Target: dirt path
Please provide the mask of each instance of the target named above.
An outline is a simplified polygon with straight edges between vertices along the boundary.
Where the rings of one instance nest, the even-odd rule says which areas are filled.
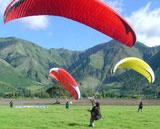
[[[123,106],[135,106],[133,105],[137,106],[139,104],[140,100],[136,99],[97,99],[97,100],[101,105],[105,105],[110,106],[108,105]],[[56,99],[12,99],[14,103],[14,105],[54,105],[54,104],[56,101]],[[152,106],[150,105],[160,106],[160,99],[146,99],[142,100],[144,105],[145,105]],[[80,100],[72,100],[74,106],[75,105],[91,105],[91,104],[88,99],[82,99]],[[0,99],[0,105],[9,105],[9,102],[12,100],[10,99]],[[66,103],[66,100],[62,99],[59,100],[59,101],[62,105]]]

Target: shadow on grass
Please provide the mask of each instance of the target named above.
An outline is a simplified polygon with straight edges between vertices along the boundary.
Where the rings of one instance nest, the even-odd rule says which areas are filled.
[[[75,123],[70,123],[67,125],[72,126],[84,126],[85,127],[89,125]]]

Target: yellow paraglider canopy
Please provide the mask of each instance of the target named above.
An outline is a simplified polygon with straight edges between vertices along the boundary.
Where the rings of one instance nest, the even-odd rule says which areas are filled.
[[[155,79],[155,77],[154,73],[152,69],[147,63],[140,59],[135,57],[128,57],[126,58],[125,58],[119,61],[114,67],[111,71],[111,73],[115,73],[118,68],[129,68],[134,70],[143,75],[149,82],[149,83],[153,83]]]

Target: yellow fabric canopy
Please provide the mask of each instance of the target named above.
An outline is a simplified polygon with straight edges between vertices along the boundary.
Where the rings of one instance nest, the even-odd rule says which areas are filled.
[[[128,57],[126,58],[125,58],[119,61],[114,67],[111,71],[111,73],[115,73],[118,68],[129,68],[134,70],[143,75],[149,82],[149,83],[153,83],[155,79],[155,77],[154,73],[152,69],[147,63],[140,59],[135,57]]]

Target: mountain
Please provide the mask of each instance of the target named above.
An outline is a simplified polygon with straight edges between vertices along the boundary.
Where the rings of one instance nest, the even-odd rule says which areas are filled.
[[[160,51],[160,47],[153,47],[151,48],[146,46],[141,43],[137,42],[135,46],[132,48],[127,47],[113,40],[110,42],[98,45],[85,51],[79,55],[79,57],[84,60],[80,61],[78,59],[77,64],[79,64],[80,65],[75,65],[75,67],[71,67],[74,69],[74,73],[72,70],[72,75],[78,79],[82,87],[86,87],[89,89],[95,88],[95,90],[99,91],[104,90],[108,92],[108,93],[127,94],[133,94],[142,92],[142,89],[146,90],[149,87],[145,87],[145,85],[149,85],[147,81],[142,76],[135,72],[131,70],[129,71],[125,69],[119,69],[115,75],[111,75],[110,71],[113,66],[120,60],[126,57],[137,57],[142,59],[149,63],[149,60],[155,56]],[[129,77],[131,79],[128,79],[128,75]]]
[[[34,90],[37,90],[48,87],[56,81],[48,77],[48,73],[51,68],[56,67],[60,67],[65,69],[72,74],[72,75],[78,83],[81,91],[81,93],[86,92],[99,92],[104,90],[108,93],[127,94],[133,94],[142,92],[143,88],[143,94],[151,94],[159,92],[159,88],[158,83],[160,80],[158,79],[160,70],[159,66],[160,62],[157,60],[160,54],[160,46],[150,48],[146,46],[139,42],[134,45],[134,47],[130,48],[112,39],[110,42],[100,44],[88,49],[84,51],[71,51],[63,48],[59,49],[45,49],[31,42],[20,39],[13,37],[9,37],[7,38],[0,38],[0,92],[7,92],[11,90],[19,90],[23,88]],[[126,57],[136,57],[140,58],[149,63],[155,72],[156,76],[156,82],[150,86],[144,77],[135,72],[131,70],[125,69],[119,69],[115,75],[111,75],[110,71],[113,66],[120,60]]]

